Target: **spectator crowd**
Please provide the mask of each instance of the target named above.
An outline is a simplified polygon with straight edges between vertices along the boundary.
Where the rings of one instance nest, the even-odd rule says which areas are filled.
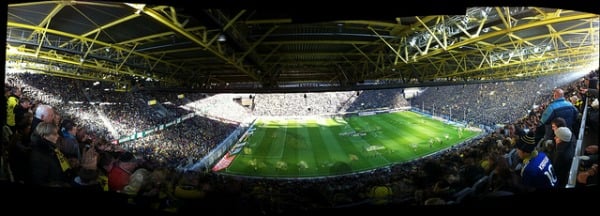
[[[512,195],[552,188],[564,188],[567,184],[583,115],[583,101],[590,97],[589,113],[597,112],[598,106],[592,106],[591,101],[598,98],[597,71],[579,80],[565,80],[558,76],[541,77],[533,80],[452,86],[429,87],[421,89],[416,97],[406,100],[402,89],[370,90],[318,93],[252,94],[252,105],[244,106],[233,101],[239,94],[220,94],[210,95],[201,93],[179,94],[138,90],[129,92],[107,91],[111,84],[63,78],[31,73],[8,74],[5,81],[6,119],[3,129],[2,156],[8,159],[8,168],[2,167],[4,179],[19,184],[52,187],[64,187],[107,192],[133,198],[134,204],[160,210],[177,212],[193,211],[226,200],[241,213],[246,210],[281,212],[341,206],[400,204],[409,206],[464,203],[491,197]],[[199,162],[236,129],[260,116],[291,116],[326,115],[382,109],[392,109],[411,106],[436,115],[473,125],[484,125],[496,128],[484,136],[424,158],[364,172],[326,178],[288,180],[220,175],[212,172],[178,171],[177,167]],[[597,184],[597,161],[598,143],[581,147],[583,157],[576,178],[577,188]],[[121,144],[120,139],[171,122],[177,123]],[[589,115],[583,133],[598,128],[598,116]],[[189,114],[194,116],[181,121],[175,120]],[[547,178],[547,172],[556,178]]]

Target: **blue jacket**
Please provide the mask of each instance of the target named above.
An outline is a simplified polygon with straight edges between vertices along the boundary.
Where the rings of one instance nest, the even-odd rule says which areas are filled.
[[[540,121],[542,125],[550,125],[551,121],[557,117],[562,117],[567,122],[567,127],[573,131],[579,113],[577,109],[574,105],[567,101],[566,101],[564,97],[553,100],[549,105],[548,105],[542,114]]]

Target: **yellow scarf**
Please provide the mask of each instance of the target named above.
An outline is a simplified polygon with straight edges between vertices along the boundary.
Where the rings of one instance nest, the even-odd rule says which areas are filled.
[[[109,191],[108,181],[108,177],[105,175],[99,175],[98,178],[98,180],[104,191]]]
[[[535,158],[538,154],[538,152],[539,151],[535,150],[531,152],[530,155],[523,158],[523,165],[520,172],[521,176],[523,175],[523,172],[527,166],[531,158]]]
[[[66,159],[61,151],[57,148],[55,148],[55,152],[57,157],[59,161],[63,172],[71,168],[69,163],[67,159]]]

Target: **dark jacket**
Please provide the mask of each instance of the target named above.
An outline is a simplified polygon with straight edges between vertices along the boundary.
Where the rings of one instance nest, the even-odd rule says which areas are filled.
[[[68,182],[66,176],[61,167],[58,157],[55,152],[56,146],[48,140],[41,138],[37,142],[32,144],[32,149],[30,157],[31,159],[31,180],[32,184],[47,186],[64,185]]]
[[[557,186],[560,188],[564,188],[568,182],[571,166],[574,154],[575,139],[573,139],[569,142],[562,141],[556,145],[556,147],[550,158],[555,171],[556,176],[558,181]]]

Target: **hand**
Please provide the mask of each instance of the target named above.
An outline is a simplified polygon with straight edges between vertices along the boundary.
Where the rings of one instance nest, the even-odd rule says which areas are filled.
[[[597,154],[598,152],[598,145],[591,145],[589,146],[588,146],[585,148],[585,152],[589,154]]]
[[[577,182],[583,184],[587,184],[587,180],[589,176],[590,176],[588,172],[584,171],[580,172],[579,172],[577,176]]]
[[[588,90],[587,88],[580,88],[580,93],[582,94],[586,94]]]
[[[84,150],[81,161],[81,167],[87,169],[96,170],[97,168],[97,162],[98,154],[95,149],[96,148],[91,147]]]
[[[70,168],[78,168],[80,165],[79,159],[78,161],[77,158],[68,158],[67,161],[68,161],[70,166],[72,167]]]

